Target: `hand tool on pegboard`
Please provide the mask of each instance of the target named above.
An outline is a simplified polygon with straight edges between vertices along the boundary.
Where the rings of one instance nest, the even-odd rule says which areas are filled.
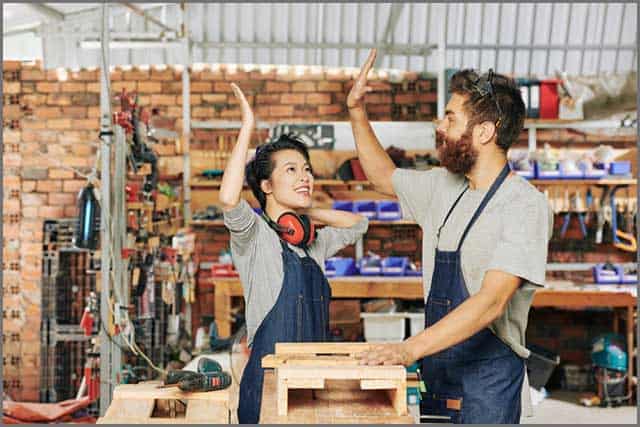
[[[616,185],[611,192],[609,197],[610,201],[610,209],[612,213],[612,240],[615,247],[628,252],[637,252],[637,242],[635,236],[624,232],[618,229],[618,211],[615,199],[615,193],[620,187]]]

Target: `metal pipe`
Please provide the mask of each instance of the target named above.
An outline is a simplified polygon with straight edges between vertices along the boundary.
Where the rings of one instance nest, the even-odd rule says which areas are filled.
[[[512,57],[511,72],[515,74],[515,68],[516,50],[516,46],[518,42],[517,37],[518,31],[517,33],[518,26],[519,12],[519,8],[520,4],[516,2],[515,9],[515,25],[513,33],[514,34],[513,39],[512,53]]]
[[[502,7],[502,3],[498,3],[498,26],[496,34],[496,47],[494,51],[494,69],[498,70],[498,65],[499,51],[497,46],[501,45],[500,44],[500,37],[502,25],[503,12]]]
[[[142,17],[147,21],[152,23],[167,31],[169,31],[177,33],[178,31],[168,26],[163,22],[154,17],[145,11],[134,5],[130,3],[126,2],[121,2],[123,5],[138,15]]]
[[[587,4],[587,11],[585,19],[585,23],[583,35],[581,53],[579,61],[579,65],[577,74],[582,74],[583,70],[584,59],[585,53],[588,30],[589,21],[591,9],[591,4]]]
[[[626,3],[622,5],[622,10],[617,41],[617,45],[620,45],[622,37],[622,32],[625,14],[627,8],[627,4]],[[618,66],[619,54],[620,50],[618,47],[615,51],[614,66],[613,71],[616,72],[618,71]]]
[[[570,30],[570,26],[572,13],[573,3],[569,3],[569,8],[567,16],[566,24],[566,28],[564,44],[565,45],[564,50],[563,60],[562,67],[561,71],[564,72],[566,71],[566,65],[568,53],[568,46]]]
[[[602,61],[604,41],[605,29],[606,29],[608,13],[609,9],[608,4],[604,3],[604,14],[602,23],[601,27],[600,48],[598,56],[598,62],[597,73],[600,73],[602,66]]]
[[[527,76],[530,77],[531,75],[532,63],[532,59],[533,49],[535,37],[535,32],[537,13],[537,5],[538,4],[534,3],[533,10],[533,18],[532,16],[533,21],[532,23],[529,49],[528,66],[528,71]]]
[[[553,23],[555,15],[554,14],[555,5],[553,2],[551,5],[551,16],[549,22],[549,28],[547,41],[547,45],[551,45],[551,40],[553,27]],[[548,75],[549,71],[548,72],[549,65],[550,53],[551,49],[546,49],[546,53],[545,64],[544,68],[546,74]]]
[[[425,39],[425,43],[428,43],[430,38],[430,27],[431,29],[430,20],[430,12],[431,4],[426,2],[425,7],[425,26],[426,30]],[[428,63],[427,59],[429,55],[425,54],[423,57],[424,65],[423,63],[423,68],[426,73],[428,71],[427,67]],[[446,17],[445,15],[445,19],[446,21]]]

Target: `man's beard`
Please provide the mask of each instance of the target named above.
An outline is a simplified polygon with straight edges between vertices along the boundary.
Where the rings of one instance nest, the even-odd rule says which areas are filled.
[[[469,173],[475,164],[479,153],[472,145],[471,134],[471,130],[467,130],[457,141],[448,138],[442,133],[436,131],[436,144],[439,158],[441,165],[454,174],[460,174],[465,175]]]

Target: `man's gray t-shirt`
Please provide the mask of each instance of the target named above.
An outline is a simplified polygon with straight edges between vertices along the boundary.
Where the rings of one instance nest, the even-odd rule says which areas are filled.
[[[256,214],[244,199],[235,208],[224,213],[224,224],[230,232],[230,244],[233,261],[241,279],[245,301],[245,313],[249,345],[251,345],[256,331],[261,323],[275,304],[281,290],[284,277],[284,271],[282,259],[282,248],[279,237],[263,218]],[[309,254],[318,264],[324,273],[324,261],[343,248],[356,242],[368,230],[368,221],[365,217],[351,228],[324,227],[318,230],[316,239],[308,249]],[[303,250],[293,245],[287,245],[302,258],[306,256]]]
[[[525,346],[525,334],[529,311],[536,286],[544,286],[548,244],[553,228],[553,214],[544,195],[524,179],[516,175],[505,180],[470,230],[461,249],[461,259],[463,275],[469,294],[474,296],[481,288],[483,279],[487,270],[498,270],[523,278],[522,284],[513,295],[503,315],[492,323],[490,327],[495,334],[521,357],[528,358],[529,352]],[[425,301],[428,297],[433,273],[437,231],[455,200],[467,185],[467,179],[439,167],[426,171],[396,169],[392,177],[393,187],[400,201],[404,218],[415,220],[423,231],[423,277]],[[441,231],[438,249],[445,251],[455,251],[465,229],[488,190],[477,190],[467,189]]]

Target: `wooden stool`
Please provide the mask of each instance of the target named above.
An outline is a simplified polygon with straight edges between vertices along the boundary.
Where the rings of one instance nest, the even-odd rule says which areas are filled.
[[[339,424],[362,423],[372,424],[391,423],[412,424],[414,419],[407,413],[406,392],[406,372],[403,366],[360,366],[354,355],[369,348],[370,344],[350,343],[277,343],[274,355],[266,355],[261,362],[264,368],[274,368],[265,372],[260,423],[302,423]]]
[[[105,413],[104,417],[98,419],[97,423],[104,424],[229,424],[230,416],[230,389],[208,392],[185,393],[176,387],[166,388],[156,388],[163,383],[156,381],[151,381],[137,384],[125,384],[119,385],[115,388],[111,404]]]

